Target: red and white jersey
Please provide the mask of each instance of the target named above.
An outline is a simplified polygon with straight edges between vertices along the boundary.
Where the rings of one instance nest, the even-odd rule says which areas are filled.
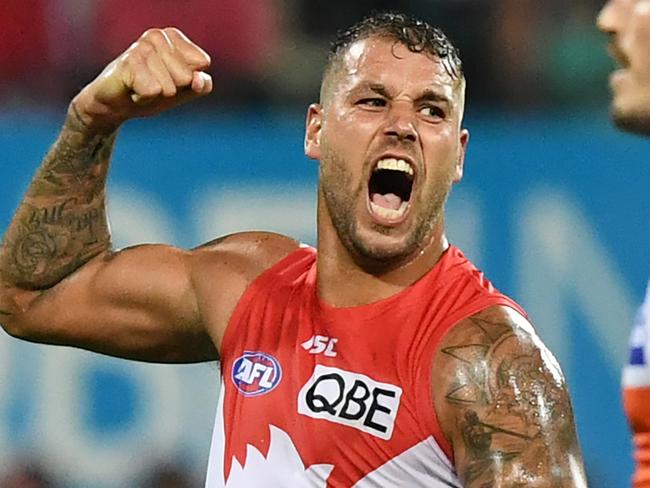
[[[257,278],[242,296],[230,321],[222,345],[222,385],[209,462],[206,488],[300,487],[460,487],[453,464],[451,447],[444,437],[434,412],[431,384],[433,353],[443,336],[456,322],[498,303],[522,310],[511,300],[498,292],[453,245],[444,253],[434,268],[414,284],[393,296],[368,305],[346,308],[334,308],[319,300],[316,287],[316,249],[299,248]]]

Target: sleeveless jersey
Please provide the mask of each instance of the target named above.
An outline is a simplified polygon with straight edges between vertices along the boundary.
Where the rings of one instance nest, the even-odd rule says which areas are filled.
[[[431,384],[433,353],[445,333],[457,322],[493,305],[506,305],[524,313],[513,301],[498,292],[456,247],[451,246],[428,273],[398,294],[368,305],[344,308],[333,308],[319,299],[316,287],[316,249],[305,247],[296,250],[261,275],[247,289],[237,305],[224,336],[221,354],[222,385],[211,449],[206,488],[275,487],[360,487],[461,487],[453,466],[451,447],[443,435],[434,412]]]
[[[632,487],[637,488],[650,488],[650,482],[650,281],[649,281],[644,302],[638,310],[635,319],[630,338],[630,350],[629,359],[623,370],[622,381],[623,407],[633,434],[634,447],[635,471],[632,480]]]
[[[650,279],[647,286],[645,298],[642,304],[637,311],[630,336],[629,345],[629,356],[628,361],[623,370],[622,382],[623,388],[650,387]]]

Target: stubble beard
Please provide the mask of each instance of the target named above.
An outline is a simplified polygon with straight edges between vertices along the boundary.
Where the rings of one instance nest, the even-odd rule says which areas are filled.
[[[450,177],[441,187],[433,189],[430,196],[420,195],[419,201],[411,202],[420,209],[414,228],[401,246],[385,247],[380,244],[374,245],[360,236],[354,210],[365,186],[360,184],[352,190],[352,177],[343,164],[331,157],[321,163],[326,170],[321,170],[320,183],[329,215],[339,239],[350,254],[360,267],[372,272],[382,271],[397,268],[416,255],[429,244],[435,227],[442,217],[444,206],[452,184]],[[391,235],[393,229],[372,223],[372,230],[378,234]]]
[[[629,112],[618,109],[614,106],[611,113],[613,121],[617,128],[623,131],[645,136],[650,136],[650,112],[636,111],[638,112]]]
[[[632,87],[628,87],[627,94],[619,93],[614,95],[610,108],[611,117],[616,127],[624,131],[645,136],[650,136],[650,84],[647,83],[635,82]]]

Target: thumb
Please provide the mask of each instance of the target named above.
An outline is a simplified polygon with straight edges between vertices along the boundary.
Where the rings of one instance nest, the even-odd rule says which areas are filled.
[[[196,71],[193,73],[193,77],[191,85],[191,90],[195,93],[200,96],[208,94],[212,91],[213,87],[213,81],[211,75],[203,71]]]

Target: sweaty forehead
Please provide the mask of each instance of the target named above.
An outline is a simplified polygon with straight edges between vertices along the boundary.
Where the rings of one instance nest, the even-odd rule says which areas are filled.
[[[361,84],[374,83],[379,83],[399,91],[404,89],[417,90],[423,90],[428,88],[447,89],[454,93],[463,82],[451,76],[445,62],[431,53],[410,51],[407,46],[393,39],[381,37],[372,37],[354,42],[333,66],[325,83],[328,91],[335,93],[348,91]]]

